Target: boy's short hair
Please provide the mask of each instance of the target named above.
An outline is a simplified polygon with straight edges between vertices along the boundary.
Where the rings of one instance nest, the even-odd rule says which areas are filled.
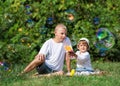
[[[60,28],[65,29],[67,32],[67,27],[63,24],[59,24],[55,27],[55,31],[56,30]]]

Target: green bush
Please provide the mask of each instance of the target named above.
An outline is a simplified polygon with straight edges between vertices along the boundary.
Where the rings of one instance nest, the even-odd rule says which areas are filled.
[[[67,26],[68,30],[68,35],[71,39],[74,50],[78,50],[76,48],[77,41],[82,37],[87,37],[90,41],[90,51],[92,59],[96,59],[103,58],[104,60],[119,61],[120,61],[119,56],[120,42],[119,44],[120,34],[120,24],[119,26],[120,18],[119,19],[120,11],[120,5],[119,7],[120,1],[118,0],[113,1],[111,0],[104,0],[106,1],[100,0],[99,1],[93,0],[63,0],[1,0],[0,3],[0,35],[1,33],[0,40],[1,40],[0,45],[0,60],[8,58],[7,59],[13,62],[21,63],[22,62],[26,62],[34,58],[35,54],[38,53],[39,50],[43,43],[48,39],[52,37],[53,37],[53,30],[57,23],[63,23]],[[94,43],[98,40],[96,36],[96,32],[100,27],[104,27],[109,29],[114,35],[116,40],[115,39],[115,44],[110,50],[106,51],[106,55],[102,58],[99,54],[99,50],[94,46]],[[94,24],[94,23],[93,19],[98,18],[100,19],[98,23],[99,24]],[[73,14],[74,18],[70,20],[68,14]],[[13,47],[10,50],[9,47]]]

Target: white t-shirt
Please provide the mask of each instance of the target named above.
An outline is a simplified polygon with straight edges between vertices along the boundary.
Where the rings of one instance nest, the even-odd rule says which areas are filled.
[[[93,70],[91,65],[90,54],[87,52],[83,53],[79,53],[81,52],[79,51],[76,52],[77,58],[77,68],[84,68],[89,70]]]
[[[59,71],[63,69],[64,60],[65,54],[66,50],[65,52],[64,45],[67,44],[71,46],[71,43],[69,38],[67,36],[64,41],[59,43],[56,43],[52,38],[46,41],[41,48],[39,52],[40,53],[44,54],[46,58],[45,61],[46,65],[50,68],[54,70]]]

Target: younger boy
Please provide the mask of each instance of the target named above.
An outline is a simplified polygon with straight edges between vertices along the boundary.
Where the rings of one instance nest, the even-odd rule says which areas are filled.
[[[70,58],[68,58],[69,57],[70,56],[74,56],[77,60],[77,64],[76,67],[77,65],[76,69],[76,73],[78,73],[82,75],[83,74],[89,74],[94,71],[93,70],[93,69],[91,65],[90,55],[88,51],[90,47],[89,46],[89,40],[86,38],[81,38],[78,43],[77,46],[78,51],[76,53],[72,52],[69,52],[69,55],[67,58],[67,61],[66,59],[68,66],[67,64],[67,69],[68,71],[67,75],[70,75],[70,69],[71,71],[70,65]]]

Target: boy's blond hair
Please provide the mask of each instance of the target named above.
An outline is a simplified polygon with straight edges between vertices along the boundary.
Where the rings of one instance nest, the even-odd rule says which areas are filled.
[[[59,24],[55,27],[55,31],[60,28],[65,29],[67,32],[67,27],[63,24]]]

